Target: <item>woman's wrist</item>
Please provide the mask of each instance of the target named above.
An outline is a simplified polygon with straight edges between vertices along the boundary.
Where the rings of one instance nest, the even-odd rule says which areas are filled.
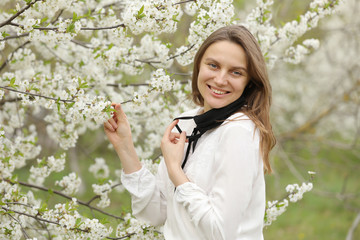
[[[189,182],[189,180],[182,169],[181,166],[168,166],[167,168],[169,176],[169,177],[175,186],[176,187],[186,182]]]
[[[136,153],[135,148],[132,142],[130,143],[132,144],[123,144],[118,147],[115,148],[115,149],[120,160],[124,171],[127,174],[140,170],[142,166]]]

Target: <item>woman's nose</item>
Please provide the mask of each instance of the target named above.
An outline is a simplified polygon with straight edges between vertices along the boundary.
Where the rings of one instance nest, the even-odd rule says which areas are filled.
[[[227,78],[226,73],[222,72],[219,72],[215,77],[215,79],[214,80],[217,85],[222,86],[227,84]]]

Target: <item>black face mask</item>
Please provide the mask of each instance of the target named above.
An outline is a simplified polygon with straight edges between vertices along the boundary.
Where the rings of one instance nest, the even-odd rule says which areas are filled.
[[[226,119],[239,110],[246,104],[246,94],[248,87],[246,87],[243,93],[240,98],[233,102],[228,105],[221,108],[212,109],[200,115],[192,116],[187,116],[175,118],[174,120],[186,120],[193,119],[196,124],[196,126],[190,136],[186,136],[188,140],[188,145],[185,156],[184,160],[181,167],[183,169],[187,161],[190,151],[192,145],[193,152],[194,152],[198,139],[207,131],[215,128],[221,125]],[[177,130],[181,133],[182,131],[178,125],[176,125]]]

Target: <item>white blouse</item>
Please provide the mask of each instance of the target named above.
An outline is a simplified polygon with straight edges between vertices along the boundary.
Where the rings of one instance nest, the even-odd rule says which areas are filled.
[[[190,181],[179,186],[174,190],[174,186],[169,178],[164,160],[160,163],[156,177],[143,167],[139,171],[129,174],[123,173],[121,177],[124,187],[130,192],[132,200],[132,212],[135,217],[155,226],[164,224],[164,237],[168,240],[200,240],[209,239],[220,240],[224,239],[231,240],[263,240],[262,232],[265,207],[265,187],[262,158],[259,149],[259,132],[255,130],[255,125],[244,113],[235,113],[219,127],[208,131],[198,140],[194,153],[190,153],[184,171]],[[179,125],[182,130],[190,134],[195,126],[194,120],[180,120]],[[183,113],[182,116],[194,116],[200,112],[199,108]],[[186,143],[184,153],[187,147]]]

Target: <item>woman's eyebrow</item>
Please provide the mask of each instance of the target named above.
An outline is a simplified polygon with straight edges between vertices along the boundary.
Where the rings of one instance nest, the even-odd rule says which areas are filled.
[[[245,67],[241,66],[232,66],[231,69],[240,69],[246,72],[247,72],[247,69]],[[209,57],[203,60],[208,61],[212,61],[216,63],[217,64],[219,64],[219,62],[213,58]]]

